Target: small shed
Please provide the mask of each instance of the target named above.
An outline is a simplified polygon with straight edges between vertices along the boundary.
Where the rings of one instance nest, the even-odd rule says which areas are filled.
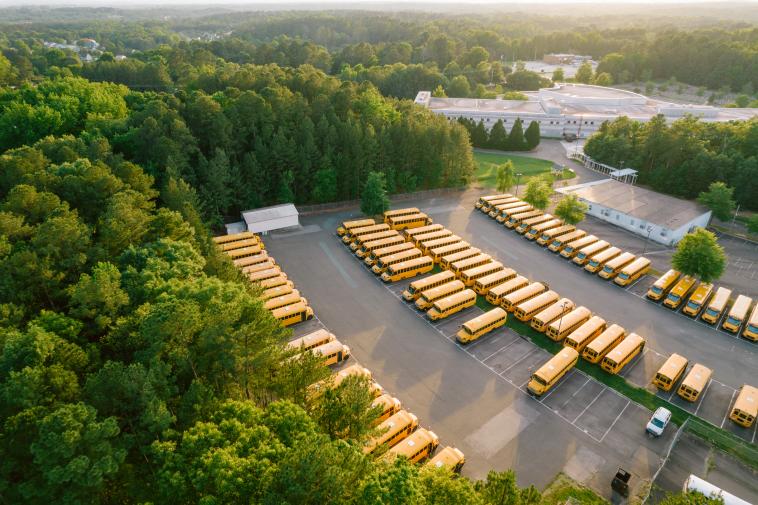
[[[299,214],[295,206],[291,203],[244,211],[242,213],[242,217],[245,222],[247,230],[254,233],[264,233],[274,230],[299,226]]]

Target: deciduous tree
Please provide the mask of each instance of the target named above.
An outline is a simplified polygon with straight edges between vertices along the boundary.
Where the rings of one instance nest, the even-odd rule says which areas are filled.
[[[732,197],[734,192],[734,188],[730,188],[723,182],[714,182],[710,184],[707,192],[702,192],[698,197],[698,201],[710,209],[715,217],[722,221],[729,220],[734,212],[735,203]]]
[[[582,202],[575,194],[570,194],[563,197],[557,204],[554,212],[556,216],[562,219],[567,223],[573,225],[578,223],[583,220],[588,207],[586,203]]]
[[[689,233],[678,242],[676,251],[672,257],[672,266],[684,274],[698,277],[704,282],[712,282],[718,279],[723,272],[726,262],[726,257],[723,249],[718,243],[714,234],[702,228],[698,228],[693,232]]]

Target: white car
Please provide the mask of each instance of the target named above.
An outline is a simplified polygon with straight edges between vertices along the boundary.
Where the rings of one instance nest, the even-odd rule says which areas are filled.
[[[646,427],[646,432],[657,437],[662,435],[671,418],[672,414],[669,410],[663,407],[659,407],[654,413]]]

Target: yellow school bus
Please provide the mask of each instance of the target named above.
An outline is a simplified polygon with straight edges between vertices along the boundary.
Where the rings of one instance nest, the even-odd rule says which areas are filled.
[[[389,224],[390,220],[397,217],[404,216],[415,215],[421,213],[420,209],[413,207],[408,208],[404,208],[386,211],[383,213],[384,223]]]
[[[520,199],[513,197],[506,198],[502,198],[494,200],[489,201],[481,207],[481,211],[488,215],[497,205],[512,203],[520,201]]]
[[[446,255],[441,257],[439,261],[440,268],[447,270],[450,269],[450,265],[456,262],[460,261],[480,255],[481,253],[480,249],[473,247],[469,248],[459,252]]]
[[[512,209],[524,207],[526,211],[526,207],[532,207],[525,202],[521,200],[516,198],[512,198],[502,203],[492,206],[489,211],[488,216],[494,218],[501,217],[503,212],[509,209]]]
[[[371,269],[374,274],[379,275],[382,273],[386,272],[389,266],[423,256],[422,252],[418,249],[414,247],[414,248],[406,250],[387,256],[383,256],[377,261]]]
[[[439,437],[433,432],[419,427],[416,431],[390,449],[384,456],[387,459],[398,457],[405,457],[412,463],[417,463],[430,456],[439,444]]]
[[[345,221],[337,228],[337,235],[341,237],[348,233],[353,229],[358,228],[369,226],[376,224],[375,220],[370,218],[365,219]]]
[[[515,277],[517,274],[515,270],[506,267],[504,269],[477,279],[473,288],[478,295],[486,296],[490,289]]]
[[[674,310],[678,308],[687,295],[697,284],[697,280],[693,277],[685,275],[680,279],[669,293],[664,300],[663,305]]]
[[[729,299],[733,291],[722,286],[718,288],[701,317],[702,320],[710,324],[714,325],[718,322],[726,307]]]
[[[335,335],[324,329],[319,329],[304,336],[293,340],[287,343],[287,347],[290,349],[302,351],[306,351],[330,342],[336,340]]]
[[[572,260],[573,263],[580,266],[585,266],[593,256],[598,254],[610,248],[610,244],[604,240],[600,240],[592,244],[585,246],[578,251]]]
[[[433,269],[434,265],[430,257],[423,256],[407,260],[403,262],[390,265],[387,269],[381,276],[381,280],[386,283],[391,282],[395,282],[404,279],[427,273]]]
[[[756,304],[753,309],[749,319],[741,336],[753,341],[758,341],[758,304]]]
[[[258,236],[251,232],[246,231],[243,232],[212,237],[215,244],[221,244],[254,238]]]
[[[263,262],[267,261],[271,261],[275,264],[274,258],[268,255],[267,251],[262,251],[256,255],[244,257],[233,261],[233,263],[237,268],[242,268]]]
[[[399,411],[400,411],[402,406],[400,400],[385,393],[375,399],[372,403],[372,407],[381,407],[381,412],[377,417],[373,424],[375,425],[384,421]]]
[[[353,229],[342,237],[342,242],[347,245],[357,241],[357,239],[363,236],[375,233],[389,230],[389,225],[382,223]]]
[[[408,302],[417,300],[424,292],[438,287],[455,280],[455,275],[449,271],[443,271],[422,279],[412,282],[407,289],[403,291],[403,299]]]
[[[739,295],[732,306],[722,324],[722,328],[733,333],[738,333],[748,314],[750,307],[752,304],[752,298],[744,295]]]
[[[260,244],[237,249],[226,251],[227,256],[233,261],[243,258],[260,254],[263,250]]]
[[[495,216],[496,221],[499,223],[504,223],[513,215],[526,212],[534,209],[531,205],[524,202],[519,202],[518,204],[514,204],[508,205],[500,209]]]
[[[256,237],[253,238],[250,238],[231,242],[227,242],[219,245],[220,249],[225,252],[246,247],[255,246],[260,246],[260,240]]]
[[[607,262],[615,258],[621,254],[621,250],[617,247],[610,247],[596,254],[589,258],[584,267],[585,271],[592,273],[595,273],[603,268],[606,263]],[[580,256],[578,255],[575,260]]]
[[[713,283],[701,283],[698,287],[692,294],[682,310],[682,313],[693,318],[697,317],[700,312],[708,301],[713,291]]]
[[[673,269],[669,269],[664,275],[657,279],[653,285],[649,289],[646,295],[650,300],[658,301],[662,299],[673,287],[680,277],[681,273]]]
[[[483,205],[487,204],[487,202],[496,200],[500,200],[514,196],[505,192],[504,194],[500,194],[484,196],[479,198],[479,199],[475,204],[475,208],[481,209]]]
[[[570,312],[562,317],[552,321],[547,327],[545,332],[548,337],[557,342],[561,342],[576,329],[589,320],[592,315],[591,311],[583,306],[575,308]]]
[[[585,230],[576,229],[569,233],[555,237],[551,241],[548,246],[548,250],[552,252],[558,253],[562,251],[568,244],[575,240],[583,238],[588,234]]]
[[[522,235],[530,231],[532,227],[547,222],[554,220],[556,217],[548,213],[544,213],[536,217],[525,219],[515,227],[517,233],[522,234]]]
[[[576,229],[574,225],[567,224],[563,224],[563,225],[543,231],[536,240],[536,243],[541,246],[545,246],[553,240],[563,235],[571,233]]]
[[[561,298],[537,313],[530,319],[530,326],[540,332],[545,332],[549,324],[565,315],[575,307],[574,302],[566,298]],[[531,299],[527,304],[532,302]]]
[[[289,286],[290,288],[294,288],[294,284],[291,281],[287,279],[286,274],[282,274],[268,279],[263,280],[258,283],[261,288],[265,290],[281,286]]]
[[[281,276],[286,279],[287,275],[277,266],[267,269],[254,272],[247,274],[249,280],[254,283],[259,283],[267,279],[276,277]]]
[[[459,280],[453,280],[427,290],[423,291],[419,297],[415,300],[415,306],[418,310],[427,311],[436,301],[462,291],[466,288],[463,282]]]
[[[424,213],[419,213],[407,215],[390,217],[384,221],[394,230],[402,230],[412,228],[416,228],[432,224],[433,220]]]
[[[360,258],[366,258],[375,250],[406,243],[403,237],[396,233],[395,235],[391,235],[385,238],[364,242],[361,248],[356,251],[356,255]]]
[[[558,301],[560,297],[555,291],[547,290],[534,297],[530,298],[523,302],[516,305],[513,311],[515,317],[522,322],[529,322],[533,317]]]
[[[509,198],[513,198],[513,195],[509,193],[501,193],[498,195],[490,195],[481,197],[474,205],[477,209],[483,210],[482,208],[490,202],[494,202],[496,200],[504,200]]]
[[[459,279],[468,287],[473,287],[477,280],[497,272],[504,270],[504,266],[499,261],[493,261],[479,266],[464,270],[458,272]]]
[[[642,337],[635,333],[632,333],[627,336],[604,357],[601,363],[601,368],[605,371],[612,374],[618,374],[623,368],[627,364],[644,349],[645,341]]]
[[[501,305],[502,299],[504,297],[511,293],[528,285],[529,283],[528,279],[520,275],[516,275],[515,277],[490,289],[486,296],[487,301],[494,305]]]
[[[413,243],[418,247],[424,242],[429,242],[434,240],[443,238],[448,237],[453,235],[452,231],[447,229],[438,230],[438,231],[423,233],[424,234],[415,235],[408,240]]]
[[[365,377],[369,380],[373,379],[370,371],[364,367],[355,364],[344,368],[335,373],[326,379],[310,385],[307,388],[307,395],[309,399],[316,398],[328,389],[337,388],[347,377],[354,376]],[[380,387],[372,387],[372,392],[376,398],[382,394]]]
[[[258,271],[271,269],[278,266],[274,261],[269,258],[263,262],[258,263],[246,266],[241,269],[242,273],[248,275]]]
[[[369,234],[357,237],[349,246],[352,251],[357,252],[362,249],[364,244],[384,239],[395,237],[400,237],[399,233],[395,230],[385,230],[378,232]]]
[[[605,355],[614,347],[623,340],[626,334],[624,328],[615,323],[608,327],[596,338],[586,345],[582,352],[582,357],[587,361],[591,363],[599,363]]]
[[[640,257],[623,267],[615,278],[614,283],[620,286],[626,286],[631,284],[649,271],[651,267],[651,261],[644,257]]]
[[[566,242],[560,252],[561,256],[567,259],[573,259],[583,248],[596,243],[600,240],[594,235],[587,235],[569,242]]]
[[[457,278],[460,278],[460,273],[466,270],[487,264],[492,262],[491,255],[480,253],[479,255],[458,261],[449,264],[449,269],[455,273]]]
[[[300,302],[294,304],[279,308],[272,311],[272,315],[284,326],[290,326],[312,318],[314,315],[312,308]]]
[[[311,349],[310,352],[322,358],[324,366],[328,366],[336,364],[348,359],[350,356],[350,348],[336,340],[334,340]]]
[[[437,248],[456,244],[463,241],[460,237],[454,234],[452,234],[446,237],[435,239],[421,241],[418,246],[424,254],[429,255],[431,250]]]
[[[564,346],[574,348],[577,352],[581,353],[586,346],[606,329],[606,321],[602,318],[598,316],[593,316],[588,320],[565,337],[563,344]]]
[[[436,301],[427,312],[427,317],[432,321],[445,318],[449,316],[474,305],[476,301],[476,294],[473,290],[467,289]]]
[[[364,260],[364,262],[367,266],[372,267],[376,264],[378,260],[387,256],[414,249],[416,248],[411,242],[404,242],[390,246],[382,247],[371,252]]]
[[[509,312],[515,312],[516,306],[530,299],[535,297],[548,290],[548,287],[544,284],[540,282],[534,282],[505,296],[502,297],[501,302],[502,307]]]
[[[379,425],[377,429],[381,434],[367,442],[363,450],[365,454],[370,454],[376,451],[376,449],[383,445],[391,447],[412,433],[418,425],[418,418],[414,415],[404,410],[400,410]]]
[[[261,299],[264,301],[268,300],[272,298],[285,295],[294,291],[294,285],[283,284],[283,285],[278,286],[263,290],[261,294]]]
[[[534,240],[541,236],[545,232],[551,229],[563,226],[563,221],[560,219],[553,219],[548,221],[532,226],[524,235],[527,240]]]
[[[507,220],[505,220],[504,224],[507,228],[512,229],[516,227],[526,220],[542,216],[543,212],[536,209],[515,213],[511,214]]]
[[[496,307],[483,314],[476,317],[464,323],[459,331],[456,335],[457,340],[464,344],[475,340],[495,329],[505,325],[507,318],[507,312],[500,307]]]
[[[527,387],[529,393],[535,396],[540,396],[549,390],[565,375],[575,366],[578,360],[578,352],[565,346],[560,352],[552,357],[548,362],[543,365],[532,375]]]
[[[684,373],[688,365],[688,360],[684,357],[674,352],[659,369],[651,382],[659,389],[665,391],[670,391]]]
[[[713,371],[697,362],[692,368],[682,382],[677,392],[678,395],[684,399],[691,402],[696,402],[705,388],[706,388],[710,380]]]
[[[439,468],[444,467],[455,473],[459,472],[465,463],[465,458],[463,452],[456,448],[448,446],[437,453],[433,458],[428,461],[425,465],[430,467]]]
[[[430,224],[422,227],[407,229],[402,232],[405,238],[410,241],[415,236],[433,232],[442,230],[445,228],[440,224]]]
[[[445,246],[430,248],[428,254],[433,260],[438,265],[443,257],[451,255],[471,249],[471,245],[467,242],[462,240]]]
[[[624,253],[606,262],[602,269],[598,274],[602,279],[611,279],[617,276],[620,271],[626,266],[631,264],[635,260],[636,256],[629,252],[624,252]]]
[[[299,302],[301,302],[307,305],[308,304],[307,299],[301,296],[298,290],[294,289],[291,293],[277,297],[267,300],[264,304],[264,308],[271,311],[272,310],[289,305]]]
[[[750,428],[758,415],[758,388],[745,384],[741,388],[730,414],[730,419],[742,426],[746,428]]]

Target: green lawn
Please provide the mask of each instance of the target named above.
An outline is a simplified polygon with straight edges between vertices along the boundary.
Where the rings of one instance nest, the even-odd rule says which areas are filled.
[[[553,165],[551,161],[540,159],[508,154],[502,154],[474,151],[474,158],[476,165],[476,180],[481,186],[494,188],[496,185],[496,167],[504,163],[508,160],[512,161],[515,167],[517,173],[523,174],[518,183],[523,185],[530,177],[550,172]]]

